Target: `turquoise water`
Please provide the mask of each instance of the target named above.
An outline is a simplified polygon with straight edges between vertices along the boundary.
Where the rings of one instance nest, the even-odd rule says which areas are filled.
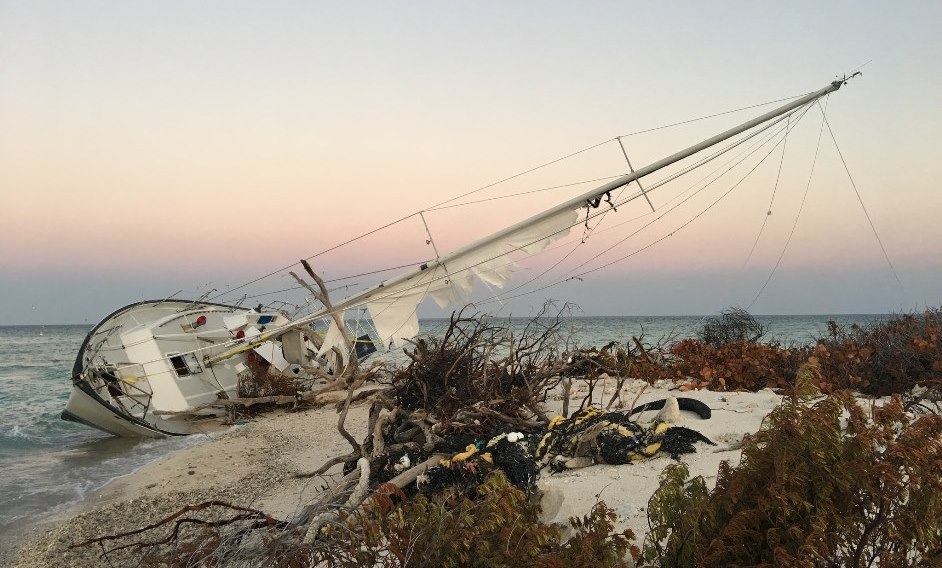
[[[174,449],[200,442],[200,436],[161,440],[136,440],[115,438],[86,427],[60,420],[59,415],[69,396],[71,370],[74,358],[90,326],[0,327],[0,491],[0,534],[6,533],[23,520],[62,510],[115,477],[124,475]],[[573,318],[565,324],[571,328],[573,342],[580,346],[602,345],[611,341],[626,342],[643,333],[647,343],[656,343],[660,338],[670,336],[676,339],[693,336],[702,324],[702,317],[595,317]],[[884,316],[855,315],[821,316],[757,316],[767,327],[767,339],[805,343],[825,334],[828,320],[833,319],[843,325],[868,322]],[[433,332],[446,324],[446,320],[423,320],[422,328]],[[522,326],[522,320],[512,320],[513,328]]]
[[[6,535],[24,519],[55,512],[83,498],[85,494],[100,487],[117,476],[126,474],[172,449],[195,443],[196,439],[137,440],[115,438],[90,428],[61,420],[59,415],[69,397],[73,361],[90,326],[30,326],[0,327],[0,473],[0,534]]]

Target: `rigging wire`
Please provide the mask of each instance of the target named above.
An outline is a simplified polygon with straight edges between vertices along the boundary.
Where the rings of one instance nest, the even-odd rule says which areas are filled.
[[[742,184],[754,171],[765,162],[767,158],[771,155],[781,142],[779,142],[772,147],[766,155],[761,158],[752,169],[751,169],[738,181],[725,192],[718,197],[705,208],[673,231],[640,249],[629,254],[578,274],[576,277],[581,277],[598,271],[637,254],[651,247],[672,236],[677,232],[685,228],[705,214]]]
[[[732,166],[692,194],[675,204],[662,211],[655,219],[647,223],[596,256],[571,269],[562,275],[566,276],[584,266],[593,260],[615,248],[647,228],[692,198],[723,177],[727,173],[747,159],[759,149],[783,131],[779,130],[749,147],[693,184],[685,190],[667,202],[665,206],[671,203],[702,183],[733,162]],[[781,121],[776,121],[745,138],[735,142],[693,165],[689,171],[706,163],[759,135]],[[578,243],[561,259],[539,274],[516,286],[504,292],[505,296],[528,285],[541,278],[557,267],[582,245],[584,241]],[[596,230],[609,210],[605,211],[599,221],[593,228],[593,232],[602,232],[614,229],[625,224],[650,216],[652,212],[627,220],[610,227]],[[649,187],[646,191],[650,192],[677,178],[671,176]],[[809,109],[810,105],[792,112],[803,111],[801,116]],[[619,206],[637,197],[637,194],[619,204]],[[561,247],[567,245],[561,245],[550,250]]]
[[[783,130],[779,130],[759,143],[740,160],[712,181],[692,194],[686,197],[638,229],[607,248],[593,258],[589,259],[577,266],[571,269],[565,274],[569,274],[585,266],[589,263],[619,246],[635,235],[658,221],[668,214],[688,201],[714,183],[733,168],[741,163],[778,135]],[[796,110],[775,122],[768,125],[762,130],[755,133],[757,135],[798,111],[803,111],[801,117],[811,107],[809,105]],[[648,192],[677,178],[669,178],[647,189]],[[769,155],[765,155],[756,167],[763,162]],[[576,276],[582,276],[587,273],[581,273]],[[778,144],[776,144],[773,149],[777,148]],[[747,176],[752,173],[752,169]],[[796,123],[800,120],[800,116]],[[744,142],[747,138],[740,142]]]
[[[667,234],[630,253],[599,266],[551,283],[536,289],[509,297],[504,296],[504,300],[510,300],[536,293],[572,280],[582,280],[582,277],[603,269],[632,257],[650,248],[671,237],[701,217],[731,193],[767,159],[781,143],[781,141],[772,147],[767,154],[757,162],[755,166],[730,188],[694,216]],[[483,304],[489,303],[489,299],[478,303]],[[711,184],[717,180],[712,180]],[[598,258],[601,254],[594,257]]]
[[[693,164],[651,186],[645,191],[649,192],[662,186],[717,158],[753,138],[772,128],[795,113],[801,113],[795,125],[810,108],[812,102],[788,113],[740,140],[736,141]],[[588,260],[564,273],[569,274],[623,243],[629,238],[637,234],[675,209],[716,181],[726,173],[750,156],[784,130],[784,128],[769,136],[756,145],[746,150],[748,154],[722,174],[692,195],[662,213],[658,217],[616,243],[595,257]],[[523,283],[509,290],[505,294],[521,288],[540,278],[556,267],[573,253],[585,241],[581,241],[562,259],[538,275]],[[614,204],[615,207],[621,206],[640,196],[644,192],[640,192]],[[548,238],[560,233],[571,229],[582,222],[580,221],[564,229],[542,238]],[[601,216],[603,218],[611,209],[591,215],[586,220]],[[506,254],[505,253],[483,262],[488,262]],[[707,176],[707,178],[723,167],[722,166]],[[582,275],[578,275],[572,278],[577,278]],[[533,291],[545,289],[544,287]],[[778,146],[776,143],[773,149]],[[510,296],[513,298],[518,296]]]
[[[401,269],[419,265],[428,260],[423,260],[415,262],[376,270],[333,278],[324,280],[325,283],[332,283],[361,277],[368,276]],[[251,299],[286,292],[302,289],[304,286],[295,286],[279,290],[260,293],[253,295],[245,295],[241,300]],[[227,294],[236,289],[234,288],[222,293]],[[243,285],[245,286],[249,285],[255,281]],[[210,299],[218,298],[218,295]]]
[[[503,199],[521,196],[557,189],[571,187],[585,184],[611,180],[625,175],[625,173],[621,173],[616,175],[603,177],[547,187],[510,194],[490,197],[456,204],[437,206],[423,210],[426,212],[440,211],[446,209],[481,203]]]
[[[765,281],[752,300],[746,308],[748,312],[758,300],[770,282],[779,267],[797,227],[802,212],[809,192],[819,152],[821,140],[825,123],[826,109],[819,104],[822,114],[822,119],[807,183],[799,208],[788,236],[780,254],[776,262]]]
[[[271,295],[304,289],[307,287],[298,285],[300,286],[296,286],[268,292],[265,292],[249,296],[248,295],[243,299],[254,299]],[[331,288],[327,291],[332,292],[352,287],[358,285],[358,283],[353,283],[351,284]]]
[[[778,170],[767,210],[753,244],[742,266],[743,270],[747,266],[756,248],[766,226],[769,218],[772,214],[772,210],[775,197],[780,180],[786,149],[789,129],[786,129],[785,138],[782,145],[782,151]]]
[[[537,166],[454,197],[433,205],[427,209],[439,208],[459,199],[490,188],[525,175],[617,140],[618,137],[614,137]],[[797,98],[805,95],[795,95],[739,108],[656,127],[637,131],[620,136],[628,137],[670,128],[764,106]],[[399,219],[337,244],[307,257],[304,260],[310,260],[347,245],[385,229],[419,215],[422,211],[416,211]],[[215,295],[207,299],[214,300],[278,274],[293,267],[299,263],[295,262]]]
[[[346,245],[354,242],[385,229],[404,221],[419,214],[419,211],[411,214],[372,230],[331,247],[313,255],[305,258],[305,260],[309,260]],[[241,289],[265,279],[285,271],[299,264],[295,262],[284,267],[273,271],[245,283],[212,296],[207,300],[213,300]]]
[[[429,208],[433,209],[500,184],[517,178],[540,169],[567,159],[617,140],[618,136],[574,152],[568,155],[548,162],[530,169],[489,184],[444,201]],[[647,129],[637,131],[620,136],[628,137],[656,131],[743,111],[793,99],[803,96],[809,93],[787,97],[708,115]]]
[[[661,126],[638,131],[623,135],[621,137],[627,137],[656,131],[708,119],[726,115],[745,110],[766,106],[770,104],[792,100],[810,93],[804,93],[802,94],[783,98],[727,111],[722,112]]]
[[[823,123],[827,127],[828,131],[842,163],[849,180],[872,231],[878,243],[884,257],[898,285],[902,289],[903,285],[892,263],[882,240],[877,231],[854,180],[839,147],[830,125],[822,109]]]
[[[565,156],[550,161],[522,172],[518,173],[486,185],[451,198],[431,206],[429,209],[434,209],[450,203],[457,200],[490,188],[533,172],[602,146],[615,140],[615,138],[612,138],[574,152]]]

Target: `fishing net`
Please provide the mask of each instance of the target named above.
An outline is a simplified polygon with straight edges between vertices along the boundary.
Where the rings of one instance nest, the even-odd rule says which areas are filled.
[[[585,408],[567,419],[559,417],[551,423],[536,448],[535,457],[540,467],[548,465],[555,471],[566,469],[565,461],[572,458],[590,457],[596,462],[618,465],[653,457],[660,451],[664,451],[676,459],[682,454],[696,452],[694,443],[702,442],[714,445],[707,437],[691,429],[657,421],[644,426],[631,421],[629,412],[605,412],[592,408]]]
[[[477,441],[466,446],[464,450],[448,460],[444,460],[437,466],[430,468],[420,480],[419,489],[424,492],[435,492],[447,487],[456,487],[465,491],[473,489],[484,480],[491,471],[499,468],[514,486],[526,492],[532,491],[538,478],[538,469],[534,458],[529,448],[531,441],[521,433],[511,432],[502,432],[486,441]]]
[[[696,452],[695,443],[715,444],[704,435],[692,429],[660,421],[643,425],[631,420],[632,411],[605,412],[595,408],[586,408],[567,418],[559,416],[552,420],[543,433],[525,434],[505,427],[488,438],[477,438],[468,434],[453,434],[445,437],[436,446],[436,452],[455,454],[449,459],[444,459],[420,476],[417,485],[419,492],[433,493],[448,489],[464,494],[473,494],[476,488],[494,469],[500,469],[514,486],[526,492],[532,491],[539,477],[539,471],[545,467],[554,473],[595,463],[621,465],[652,458],[662,451],[678,460],[680,455]],[[400,460],[404,454],[393,452],[385,456],[379,473],[381,482],[390,479],[403,466]],[[414,454],[412,464],[421,457]]]

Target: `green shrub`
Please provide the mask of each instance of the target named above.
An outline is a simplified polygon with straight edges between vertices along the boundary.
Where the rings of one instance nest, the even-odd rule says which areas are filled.
[[[731,307],[722,311],[719,316],[712,316],[705,318],[703,326],[698,335],[701,341],[717,348],[724,344],[736,341],[756,342],[766,333],[763,325],[744,309],[736,307]]]
[[[597,503],[586,517],[570,519],[575,534],[561,543],[559,528],[538,521],[539,508],[522,492],[509,483],[502,473],[494,472],[477,489],[476,498],[452,494],[431,498],[420,495],[397,507],[380,492],[368,509],[346,528],[337,528],[315,545],[313,560],[326,566],[348,568],[371,566],[388,568],[411,567],[533,567],[546,568],[584,567],[628,567],[628,555],[635,556],[640,552],[630,543],[634,537],[630,530],[619,533],[614,532],[615,513],[603,503]]]
[[[909,567],[942,565],[942,422],[942,416],[930,414],[913,419],[906,414],[898,397],[867,412],[844,390],[821,399],[814,385],[817,368],[808,364],[799,371],[795,392],[767,417],[760,431],[744,441],[741,465],[734,467],[722,462],[714,490],[706,493],[702,479],[686,480],[687,470],[679,464],[666,469],[662,476],[662,485],[649,502],[649,520],[653,531],[644,544],[643,559],[665,568],[682,566]]]
[[[815,350],[815,356],[819,361],[825,376],[832,377],[836,383],[850,386],[868,394],[879,396],[906,392],[918,384],[938,389],[942,382],[942,308],[933,308],[919,314],[902,314],[885,321],[872,323],[864,326],[853,325],[848,329],[842,329],[833,322],[829,322],[829,336],[819,340]]]

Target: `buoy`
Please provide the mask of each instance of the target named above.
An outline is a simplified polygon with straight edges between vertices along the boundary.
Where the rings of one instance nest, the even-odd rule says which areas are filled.
[[[681,419],[679,404],[676,398],[672,396],[668,396],[663,407],[655,417],[655,422],[676,423]]]

